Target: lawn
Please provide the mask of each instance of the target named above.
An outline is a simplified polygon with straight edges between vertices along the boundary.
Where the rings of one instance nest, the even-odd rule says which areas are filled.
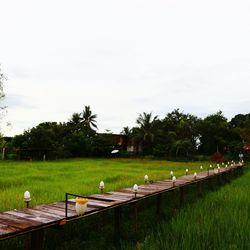
[[[109,191],[121,188],[143,183],[143,178],[145,174],[149,175],[149,179],[158,180],[169,178],[170,171],[173,170],[175,176],[180,176],[185,174],[185,169],[188,168],[190,173],[199,172],[199,168],[201,164],[206,168],[209,164],[203,162],[183,163],[162,161],[145,159],[146,160],[136,159],[75,159],[71,160],[38,162],[10,161],[0,161],[0,211],[10,210],[17,208],[24,207],[23,194],[26,190],[30,191],[32,200],[31,206],[38,204],[47,203],[55,201],[63,200],[65,196],[65,192],[70,192],[85,195],[99,192],[99,183],[102,179],[105,183],[105,191]]]

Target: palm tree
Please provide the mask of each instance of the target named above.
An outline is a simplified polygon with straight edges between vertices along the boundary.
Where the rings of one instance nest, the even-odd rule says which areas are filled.
[[[123,131],[122,129],[121,134],[126,135],[128,137],[131,135],[132,131],[128,126],[124,127],[123,126]]]
[[[143,112],[143,114],[140,114],[136,121],[137,124],[140,125],[140,129],[143,135],[143,140],[145,141],[149,140],[149,141],[153,142],[154,138],[154,129],[156,121],[158,117],[156,116],[154,116],[153,118],[152,113],[147,113]]]
[[[72,132],[79,132],[81,130],[82,124],[82,118],[80,113],[73,113],[73,114],[68,123]]]
[[[85,107],[82,113],[82,120],[83,126],[87,128],[88,129],[95,130],[93,129],[98,129],[96,120],[97,116],[96,114],[92,114],[92,112],[90,108],[90,106],[85,106]]]
[[[141,138],[142,145],[144,153],[149,153],[151,146],[154,140],[155,134],[155,125],[158,117],[156,116],[153,117],[152,112],[148,113],[142,112],[144,113],[140,114],[136,121],[136,122],[140,127],[134,131],[137,135],[134,136],[137,138]]]

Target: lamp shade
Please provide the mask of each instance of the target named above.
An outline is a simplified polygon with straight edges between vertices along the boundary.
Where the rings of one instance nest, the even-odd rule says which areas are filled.
[[[25,191],[24,196],[24,200],[26,201],[30,201],[31,200],[31,196],[29,191]]]
[[[136,184],[134,184],[133,188],[133,192],[136,193],[138,192],[138,185]]]
[[[104,186],[104,181],[101,181],[100,183],[100,187],[99,185],[100,189],[104,189],[105,185]]]

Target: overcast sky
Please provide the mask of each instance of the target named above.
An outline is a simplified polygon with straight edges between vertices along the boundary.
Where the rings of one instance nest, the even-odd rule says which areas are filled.
[[[201,117],[222,110],[229,119],[239,113],[250,113],[250,0],[211,0],[207,1],[197,0],[140,0],[113,1],[107,0],[73,0],[69,1],[57,0],[0,0],[0,60],[2,71],[9,75],[4,87],[6,98],[4,102],[8,107],[8,114],[6,118],[12,125],[2,131],[7,135],[14,135],[45,121],[67,121],[74,112],[81,112],[85,105],[90,105],[93,112],[98,115],[98,125],[101,131],[108,129],[116,133],[121,131],[124,126],[134,126],[136,119],[141,112],[152,112],[161,117],[176,108]]]

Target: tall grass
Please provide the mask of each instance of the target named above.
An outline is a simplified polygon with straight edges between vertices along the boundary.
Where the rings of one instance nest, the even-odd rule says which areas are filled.
[[[156,250],[164,249],[250,249],[250,200],[249,196],[250,180],[250,171],[246,170],[244,175],[234,180],[228,185],[222,187],[216,191],[206,193],[205,197],[197,199],[195,186],[190,187],[186,196],[186,201],[196,201],[180,209],[174,218],[171,207],[171,193],[163,195],[163,206],[165,217],[156,217],[156,196],[139,203],[138,236],[134,231],[133,206],[127,206],[123,208],[122,227],[122,241],[118,249]],[[68,161],[46,162],[0,162],[0,210],[6,210],[24,206],[23,193],[26,189],[32,193],[32,205],[63,200],[65,192],[84,194],[99,193],[98,185],[100,180],[105,180],[105,191],[131,186],[135,183],[139,184],[143,183],[143,175],[148,174],[152,180],[169,179],[169,173],[172,169],[177,177],[185,174],[185,168],[189,169],[191,173],[199,171],[199,166],[203,165],[205,170],[209,163],[181,163],[161,161],[120,159],[77,159]],[[68,224],[59,230],[55,228],[46,230],[45,249],[115,249],[113,242],[113,210]],[[22,249],[26,236],[1,242],[0,249]]]
[[[200,199],[195,203],[190,205],[179,211],[176,217],[169,221],[162,222],[142,243],[138,243],[137,246],[131,245],[123,248],[131,249],[152,250],[158,249],[185,250],[195,249],[199,250],[204,249],[218,250],[239,249],[250,249],[250,172],[247,168],[244,175],[239,178],[234,180],[231,184],[223,187],[217,191],[208,193],[204,199]]]
[[[159,180],[169,178],[169,173],[172,169],[176,176],[184,175],[186,168],[190,168],[190,172],[198,172],[201,163],[197,162],[193,163],[181,163],[149,160],[115,159],[76,159],[70,160],[47,162],[0,161],[0,211],[8,210],[22,207],[25,205],[23,201],[23,195],[24,191],[29,190],[32,197],[31,206],[38,204],[46,203],[63,200],[65,196],[65,192],[70,192],[85,195],[99,192],[98,184],[103,179],[105,183],[105,191],[110,191],[121,188],[131,186],[135,183],[139,184],[143,183],[143,176],[147,173],[152,180]]]

